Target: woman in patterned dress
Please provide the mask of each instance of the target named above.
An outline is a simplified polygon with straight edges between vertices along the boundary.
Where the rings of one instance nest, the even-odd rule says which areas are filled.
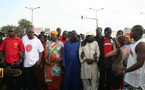
[[[63,77],[62,73],[63,75],[62,68],[62,56],[63,44],[62,42],[57,40],[57,38],[58,32],[54,30],[50,32],[51,36],[51,41],[47,42],[46,46],[45,47],[44,54],[44,58],[46,58],[45,61],[46,64],[45,65],[44,76],[45,74],[45,80],[48,86],[48,90],[60,90],[60,88],[62,84]]]

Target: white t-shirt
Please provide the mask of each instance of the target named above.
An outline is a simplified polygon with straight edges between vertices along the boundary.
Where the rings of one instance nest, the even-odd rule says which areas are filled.
[[[43,46],[41,42],[38,38],[34,37],[34,39],[30,40],[30,38],[29,40],[27,36],[26,38],[24,38],[22,39],[24,46],[25,50],[24,61],[24,67],[30,67],[34,65],[35,65],[35,64],[39,59],[39,53],[43,51],[44,50]]]
[[[22,37],[22,41],[26,38],[28,38],[27,35],[26,35]]]

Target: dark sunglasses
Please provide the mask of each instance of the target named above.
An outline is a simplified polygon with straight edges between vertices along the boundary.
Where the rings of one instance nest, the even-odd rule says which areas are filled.
[[[13,31],[7,31],[10,32],[15,32]]]
[[[33,32],[29,31],[31,32],[28,33],[35,33]]]

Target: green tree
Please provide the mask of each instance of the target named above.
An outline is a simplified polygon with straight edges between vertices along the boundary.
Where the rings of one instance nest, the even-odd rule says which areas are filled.
[[[25,31],[27,27],[33,27],[32,23],[29,21],[25,19],[20,19],[18,22],[18,26],[12,25],[8,25],[1,27],[0,31],[5,34],[8,34],[9,27],[13,26],[14,27],[16,28],[16,31],[17,33],[19,37],[21,33],[25,33],[23,32]]]
[[[18,22],[18,26],[24,30],[25,29],[28,27],[33,27],[32,23],[29,21],[25,19],[20,19]]]
[[[25,32],[26,28],[31,27],[33,27],[32,23],[28,20],[26,19],[20,19],[18,22],[17,31],[18,29],[18,34],[22,34],[20,33]]]
[[[2,27],[1,27],[0,31],[5,34],[8,35],[8,31],[11,26],[15,27],[16,29],[16,26],[12,25],[7,25]]]

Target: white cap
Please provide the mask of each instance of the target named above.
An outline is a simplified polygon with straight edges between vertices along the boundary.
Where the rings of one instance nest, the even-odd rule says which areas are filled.
[[[88,32],[87,31],[86,36],[89,35],[93,35],[93,33],[92,32]]]

